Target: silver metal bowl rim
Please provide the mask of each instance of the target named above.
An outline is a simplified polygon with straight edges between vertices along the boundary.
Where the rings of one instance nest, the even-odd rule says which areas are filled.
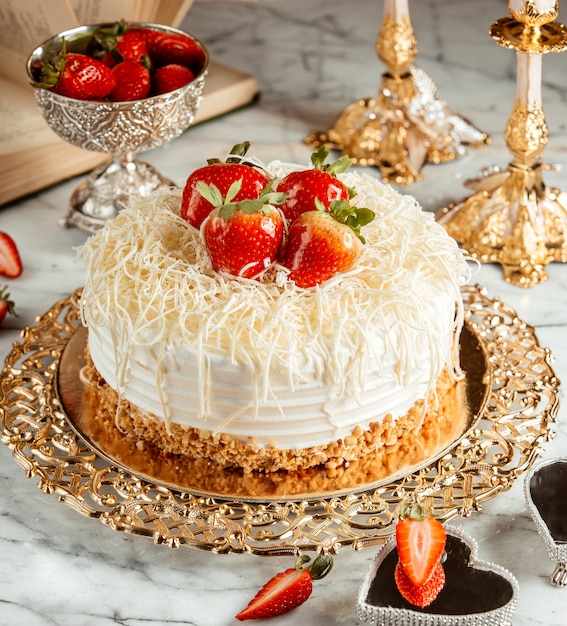
[[[92,107],[98,107],[102,104],[114,109],[129,108],[137,103],[154,101],[158,102],[162,99],[187,89],[206,76],[210,59],[210,55],[206,46],[199,38],[187,32],[177,28],[161,24],[146,22],[128,22],[129,26],[153,29],[173,34],[178,34],[188,37],[200,46],[205,56],[203,65],[199,73],[187,84],[173,91],[139,100],[112,102],[106,101],[80,100],[61,95],[47,89],[43,91],[49,92],[53,98],[62,102],[80,103],[79,106]],[[46,40],[35,48],[30,54],[26,63],[27,74],[31,81],[35,80],[32,71],[32,63],[43,57],[46,48],[50,48],[57,40],[61,40],[65,37],[74,37],[78,35],[91,33],[100,28],[107,28],[113,26],[115,22],[99,23],[79,26],[59,33]]]

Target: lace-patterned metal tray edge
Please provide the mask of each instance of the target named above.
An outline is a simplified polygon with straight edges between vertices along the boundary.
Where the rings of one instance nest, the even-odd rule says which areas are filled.
[[[510,488],[517,477],[532,467],[546,442],[554,436],[553,426],[557,415],[559,381],[552,370],[550,350],[539,345],[534,329],[518,318],[516,312],[498,299],[490,298],[482,286],[463,287],[468,343],[460,349],[467,380],[467,397],[473,404],[458,435],[435,452],[390,475],[359,480],[319,483],[315,491],[293,493],[285,492],[285,483],[268,495],[253,491],[258,487],[226,490],[189,488],[124,465],[84,434],[70,416],[81,412],[73,405],[73,393],[61,402],[67,382],[60,374],[61,360],[69,359],[68,369],[77,371],[66,351],[71,342],[80,349],[79,290],[54,304],[49,311],[36,319],[36,325],[22,330],[22,342],[15,343],[0,374],[0,416],[2,420],[2,441],[12,449],[14,459],[45,493],[53,494],[80,514],[99,520],[116,530],[147,537],[157,544],[174,548],[184,546],[216,553],[248,553],[260,555],[297,554],[304,551],[336,553],[346,545],[358,549],[383,543],[391,535],[401,501],[418,498],[426,510],[444,521],[481,510],[483,502]]]

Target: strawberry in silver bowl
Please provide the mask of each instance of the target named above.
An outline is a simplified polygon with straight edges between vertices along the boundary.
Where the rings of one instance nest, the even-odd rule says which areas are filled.
[[[65,141],[86,150],[108,154],[109,158],[94,170],[73,192],[64,224],[95,232],[123,208],[131,195],[146,196],[160,186],[174,184],[150,165],[136,158],[136,154],[158,147],[180,135],[192,124],[201,101],[209,59],[207,48],[195,37],[178,29],[156,24],[119,22],[78,27],[58,34],[37,47],[28,58],[27,71],[40,109],[49,126]]]

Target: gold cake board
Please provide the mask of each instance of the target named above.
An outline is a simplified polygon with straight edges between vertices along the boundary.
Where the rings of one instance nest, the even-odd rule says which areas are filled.
[[[337,552],[347,544],[356,549],[383,542],[392,532],[400,502],[407,498],[418,498],[429,512],[444,521],[480,510],[483,502],[510,488],[516,478],[531,467],[554,432],[552,426],[557,417],[559,383],[551,367],[549,350],[540,346],[534,330],[519,319],[515,311],[497,299],[490,299],[481,286],[462,288],[467,320],[461,344],[461,361],[466,375],[461,419],[445,441],[441,436],[419,455],[402,453],[402,465],[391,464],[382,472],[383,458],[337,476],[326,475],[323,469],[291,481],[281,477],[232,473],[230,480],[220,479],[220,470],[211,467],[211,481],[191,484],[191,472],[171,473],[171,460],[138,467],[136,455],[117,458],[124,451],[96,434],[84,420],[81,386],[77,384],[85,337],[80,320],[78,305],[80,290],[57,303],[22,332],[23,342],[15,344],[0,375],[0,415],[3,427],[2,440],[13,450],[13,457],[29,477],[39,478],[38,486],[82,514],[99,520],[117,530],[152,538],[155,543],[174,547],[185,546],[217,553],[292,554],[310,550]]]

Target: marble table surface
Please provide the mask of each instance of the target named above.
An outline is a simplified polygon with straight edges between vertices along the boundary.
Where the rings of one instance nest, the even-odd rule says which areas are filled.
[[[37,488],[37,478],[28,479],[5,445],[0,448],[0,625],[73,626],[192,624],[202,626],[237,623],[234,617],[269,576],[290,565],[289,558],[209,554],[187,548],[173,549],[155,545],[151,540],[117,532],[70,509]],[[310,151],[301,142],[312,130],[328,128],[342,109],[356,99],[374,94],[383,69],[373,50],[381,19],[382,2],[363,0],[292,0],[244,3],[196,2],[183,25],[206,41],[215,59],[256,74],[263,95],[258,104],[193,128],[168,145],[144,156],[181,186],[190,171],[244,139],[251,140],[256,156],[307,163]],[[486,32],[493,21],[507,15],[505,0],[411,0],[410,10],[419,45],[418,65],[427,71],[450,106],[492,136],[491,144],[452,163],[425,167],[423,181],[401,191],[415,195],[427,210],[435,211],[468,194],[462,183],[488,165],[506,165],[510,159],[502,135],[514,99],[515,55],[495,45]],[[5,359],[22,328],[83,283],[83,268],[75,263],[73,248],[85,240],[87,233],[58,226],[76,179],[0,208],[0,229],[9,232],[19,245],[25,269],[21,277],[8,283],[20,317],[6,319],[0,330],[0,358]],[[565,624],[567,589],[552,587],[548,578],[553,568],[525,506],[521,476],[509,490],[486,502],[481,511],[452,521],[479,542],[479,556],[509,569],[520,582],[520,596],[513,622],[515,626]],[[482,265],[474,280],[515,309],[520,317],[535,328],[541,345],[551,348],[557,378],[567,380],[567,266],[552,264],[548,281],[528,290],[505,283],[500,266]],[[336,557],[333,572],[316,586],[310,602],[295,612],[275,620],[273,624],[348,625],[360,623],[355,616],[356,594],[378,548],[344,549]],[[543,101],[550,133],[544,161],[567,167],[567,73],[563,70],[566,57],[552,53],[544,58]],[[554,440],[544,445],[543,458],[567,456],[567,432],[560,407]],[[548,171],[545,183],[566,189],[567,180],[562,172]]]

